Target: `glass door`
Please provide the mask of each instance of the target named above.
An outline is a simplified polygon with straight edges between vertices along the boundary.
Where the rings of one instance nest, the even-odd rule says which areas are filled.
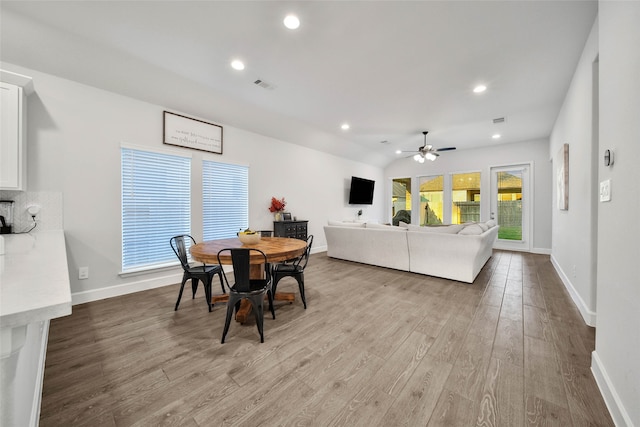
[[[496,248],[503,249],[528,251],[532,248],[529,236],[530,222],[530,181],[529,177],[530,165],[514,165],[512,166],[491,168],[491,219],[495,220],[500,227]]]

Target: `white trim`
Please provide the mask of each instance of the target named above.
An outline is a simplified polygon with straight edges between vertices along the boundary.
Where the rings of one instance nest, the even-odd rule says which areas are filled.
[[[151,266],[138,267],[125,270],[118,273],[119,276],[124,278],[148,273],[158,271],[166,270],[181,266],[180,261],[171,261],[171,262],[149,265]],[[188,261],[191,262],[190,254],[188,254]]]
[[[313,254],[327,251],[327,245],[323,245],[325,246],[317,246],[312,248],[310,252],[310,254]]]
[[[618,427],[633,427],[633,423],[607,373],[603,364],[596,351],[592,351],[592,359],[591,370],[603,398],[613,420],[615,425]]]
[[[518,163],[512,163],[507,165],[489,166],[489,213],[497,210],[497,182],[494,182],[494,177],[498,179],[494,172],[515,170],[519,168],[523,170],[522,189],[522,217],[523,221],[522,228],[523,240],[517,241],[501,240],[497,238],[494,248],[498,249],[525,252],[531,252],[534,233],[534,214],[533,209],[535,197],[534,191],[535,183],[535,175],[534,177],[535,166],[533,161],[525,161]],[[495,195],[493,192],[494,188],[496,191]],[[524,176],[526,173],[526,180]]]
[[[531,252],[530,248],[526,241],[517,241],[509,242],[505,240],[501,241],[502,240],[497,240],[494,244],[494,249],[511,251],[524,252]]]
[[[550,255],[552,254],[552,250],[549,248],[532,248],[530,252],[536,254]]]
[[[579,310],[586,324],[589,326],[596,327],[596,313],[589,308],[576,290],[568,277],[555,259],[551,254],[551,262],[570,295],[574,303]]]
[[[218,163],[225,165],[229,165],[245,167],[250,169],[250,163],[224,160],[223,162],[220,158],[220,154],[206,152],[204,151],[198,153],[203,155],[201,161],[208,161]]]
[[[32,77],[31,77],[5,70],[0,70],[0,81],[15,85],[20,87],[24,90],[24,94],[28,96],[34,92],[34,86]]]
[[[72,293],[72,305],[74,305],[115,297],[152,289],[175,284],[182,282],[182,270],[178,273],[173,273],[165,276],[152,278],[124,284],[112,286],[108,286],[98,289]]]
[[[147,146],[132,144],[121,140],[120,148],[149,152],[166,155],[171,155],[186,158],[192,159],[192,153],[181,150],[175,149],[160,148]]]

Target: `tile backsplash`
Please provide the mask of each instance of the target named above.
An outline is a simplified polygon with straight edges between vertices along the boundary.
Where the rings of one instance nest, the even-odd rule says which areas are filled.
[[[61,192],[48,192],[12,191],[2,190],[0,193],[0,200],[14,200],[13,221],[12,233],[18,233],[27,231],[34,225],[31,216],[27,211],[28,207],[34,205],[40,206],[40,212],[36,215],[37,227],[31,232],[34,233],[46,230],[63,229],[63,200]]]

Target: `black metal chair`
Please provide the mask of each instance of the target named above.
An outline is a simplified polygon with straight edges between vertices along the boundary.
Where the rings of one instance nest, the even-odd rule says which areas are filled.
[[[250,260],[252,252],[258,252],[263,258],[264,265],[267,265],[267,258],[264,252],[257,249],[249,248],[227,248],[219,251],[217,255],[219,264],[221,254],[228,251],[231,255],[233,268],[234,281],[234,285],[230,286],[226,276],[223,272],[224,281],[229,289],[229,299],[227,303],[227,310],[224,329],[222,336],[221,343],[224,343],[234,312],[237,312],[243,299],[247,299],[251,303],[260,337],[262,344],[264,340],[263,325],[264,321],[264,297],[267,293],[269,304],[269,308],[272,314],[273,319],[275,319],[275,314],[273,306],[273,294],[271,290],[271,277],[269,269],[265,269],[265,274],[266,278],[256,279],[250,279]]]
[[[281,263],[273,265],[272,269],[273,293],[275,294],[278,282],[285,277],[294,277],[298,283],[300,293],[304,308],[306,309],[306,302],[304,286],[304,271],[307,265],[313,241],[313,235],[309,235],[307,238],[307,245],[304,253],[299,257],[290,262]]]
[[[187,238],[191,240],[191,245],[195,245],[195,241],[191,235],[179,235],[171,238],[170,243],[173,250],[180,261],[184,272],[178,298],[174,310],[177,311],[183,292],[185,284],[190,278],[192,282],[192,298],[195,298],[198,282],[202,279],[209,311],[213,311],[211,302],[212,296],[212,281],[215,274],[219,275],[222,291],[226,294],[223,282],[223,271],[221,265],[208,265],[204,264],[200,266],[190,266],[188,262],[187,251],[185,240]]]

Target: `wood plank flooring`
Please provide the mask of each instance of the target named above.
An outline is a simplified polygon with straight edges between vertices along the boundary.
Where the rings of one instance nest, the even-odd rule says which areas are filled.
[[[305,275],[308,309],[304,311],[298,294],[295,303],[276,302],[276,319],[265,316],[265,342],[260,344],[254,319],[243,325],[233,322],[225,344],[220,344],[226,306],[217,303],[209,314],[201,287],[193,300],[186,291],[178,311],[173,311],[179,284],[73,307],[73,315],[51,321],[45,373],[40,426],[227,426],[614,426],[590,371],[590,359],[595,343],[595,329],[586,326],[546,256],[496,250],[473,285],[328,258],[324,252],[312,255]],[[281,280],[278,290],[298,292],[296,282],[292,278]]]

